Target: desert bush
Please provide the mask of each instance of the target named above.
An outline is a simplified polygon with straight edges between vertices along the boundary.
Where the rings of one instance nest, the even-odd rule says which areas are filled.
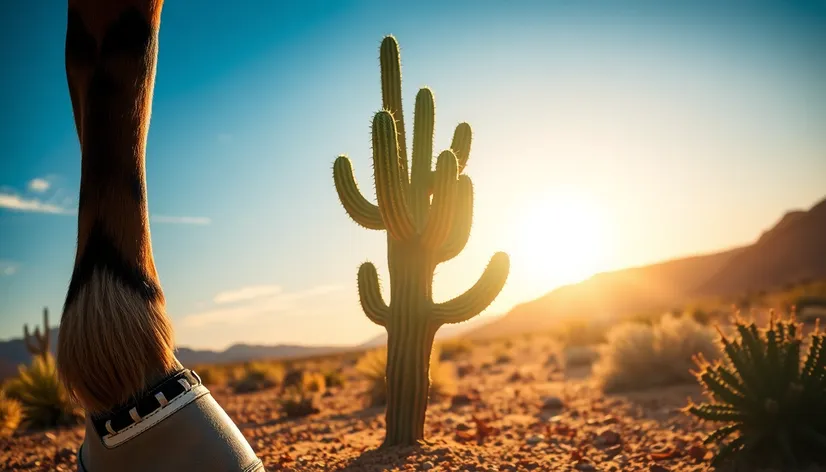
[[[508,364],[513,362],[513,358],[506,348],[501,348],[494,353],[494,362],[499,365],[504,364]]]
[[[326,379],[323,373],[316,372],[305,372],[302,379],[301,390],[305,392],[322,393],[326,390]]]
[[[324,372],[324,382],[327,387],[342,387],[344,384],[344,377],[341,371],[337,369],[330,369]]]
[[[222,366],[209,365],[211,366],[199,366],[193,369],[198,375],[205,386],[210,387],[222,385],[226,385],[230,380],[230,375],[228,369]]]
[[[566,346],[589,346],[603,343],[609,328],[607,322],[600,320],[596,320],[581,318],[570,318],[561,320],[557,326],[551,331],[551,337]]]
[[[283,392],[278,401],[281,410],[286,417],[291,418],[305,417],[320,412],[315,403],[316,398],[313,394],[296,387],[290,387]]]
[[[607,341],[600,358],[593,366],[594,376],[603,390],[609,393],[691,382],[694,378],[692,372],[694,354],[702,354],[707,358],[714,359],[718,357],[720,348],[716,341],[713,329],[699,324],[690,317],[677,318],[670,315],[664,315],[658,324],[650,325],[639,323],[623,323],[607,333]]]
[[[290,366],[292,367],[288,368],[282,382],[283,387],[286,389],[295,387],[296,388],[300,387],[302,384],[304,376],[304,370],[294,366]]]
[[[59,426],[80,424],[83,419],[82,409],[72,400],[68,392],[58,378],[54,357],[50,353],[33,357],[31,366],[20,365],[18,376],[8,381],[5,387],[6,395],[19,401],[22,406],[22,419],[21,426],[31,429],[47,428]]]
[[[567,346],[562,348],[561,355],[564,367],[567,369],[590,366],[594,364],[600,357],[600,351],[597,346],[587,345],[577,345],[573,346]]]
[[[736,320],[736,334],[733,340],[721,335],[725,356],[723,360],[712,363],[699,355],[696,360],[700,370],[695,374],[711,399],[711,403],[689,404],[687,411],[703,420],[723,424],[705,438],[705,443],[721,443],[713,461],[716,466],[729,460],[748,466],[777,467],[783,470],[816,464],[826,466],[826,358],[826,336],[816,331],[809,336],[809,345],[805,359],[800,358],[803,345],[802,326],[795,321],[776,321],[772,318],[767,329],[758,329],[753,321],[747,324],[741,320]]]
[[[386,349],[378,349],[366,352],[356,364],[356,370],[369,381],[370,386],[367,392],[370,407],[385,405],[387,400],[386,380],[386,368],[387,354]],[[453,396],[456,392],[456,381],[455,371],[448,365],[439,361],[439,353],[435,351],[431,357],[430,368],[430,400]]]
[[[231,382],[231,388],[236,393],[244,393],[251,392],[273,387],[280,384],[284,379],[284,367],[277,363],[251,362],[244,365],[244,370],[239,378]]]
[[[22,406],[20,401],[8,397],[3,390],[0,390],[0,438],[6,438],[12,435],[17,430],[22,418]]]
[[[443,342],[439,344],[440,354],[440,360],[444,361],[447,360],[453,360],[461,356],[469,354],[473,349],[473,344],[469,339],[457,338]]]

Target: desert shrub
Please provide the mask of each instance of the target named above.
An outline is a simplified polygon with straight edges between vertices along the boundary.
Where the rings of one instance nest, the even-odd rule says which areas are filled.
[[[18,400],[8,397],[3,390],[0,390],[0,438],[6,438],[13,434],[17,429],[22,419],[22,405]]]
[[[600,352],[598,346],[586,345],[564,346],[561,351],[561,357],[565,368],[569,369],[581,367],[590,366],[596,362],[600,356]]]
[[[560,321],[558,325],[551,331],[551,336],[565,346],[589,346],[604,343],[606,334],[609,329],[607,322],[600,320],[595,320],[583,318],[569,318]]]
[[[326,389],[326,380],[324,374],[317,372],[306,372],[303,376],[301,386],[301,391],[316,393],[323,393]]]
[[[625,321],[635,323],[645,324],[651,326],[657,324],[665,314],[665,313],[659,311],[657,312],[649,312],[639,313],[625,317]]]
[[[58,378],[54,357],[48,353],[44,355],[33,357],[31,366],[19,365],[19,373],[17,377],[8,381],[5,388],[7,396],[20,401],[23,415],[21,426],[31,429],[49,428],[59,426],[81,424],[83,417],[82,409],[73,402],[68,392]]]
[[[505,348],[501,348],[494,353],[494,360],[495,364],[508,364],[513,362],[513,358],[510,354]]]
[[[370,386],[367,392],[370,407],[385,405],[387,401],[386,378],[386,368],[387,354],[386,349],[378,349],[366,352],[356,364],[356,370],[369,381]],[[430,387],[429,394],[431,400],[453,396],[456,392],[456,380],[455,372],[450,366],[439,361],[439,354],[435,349],[431,356],[430,369]]]
[[[280,384],[284,378],[284,367],[280,364],[276,363],[250,362],[245,365],[243,372],[239,378],[231,382],[231,388],[236,393],[244,393],[251,392],[273,387]]]
[[[342,387],[344,384],[344,377],[341,371],[337,369],[330,369],[324,372],[324,382],[327,387]]]
[[[291,387],[284,391],[278,400],[280,409],[285,416],[289,418],[295,418],[308,416],[320,412],[315,403],[316,398],[313,394],[296,387]]]
[[[473,349],[473,344],[469,339],[457,338],[446,341],[439,344],[440,354],[440,360],[444,361],[447,360],[453,360],[461,356],[469,354]]]
[[[713,329],[699,324],[690,317],[677,318],[670,315],[664,315],[658,324],[626,323],[617,326],[607,334],[607,342],[599,359],[593,366],[594,375],[603,390],[609,393],[691,382],[694,378],[691,369],[693,365],[693,356],[699,353],[710,359],[718,358],[719,349]]]
[[[226,385],[230,380],[230,376],[227,368],[220,366],[213,366],[199,366],[193,369],[201,379],[203,384],[208,387],[223,385]]]
[[[695,359],[700,369],[696,376],[710,397],[712,403],[690,404],[685,410],[703,420],[723,424],[705,438],[705,443],[721,443],[713,462],[716,466],[728,460],[752,467],[756,465],[778,467],[784,470],[813,464],[826,465],[826,358],[826,336],[816,331],[810,335],[808,350],[804,360],[800,357],[803,346],[802,326],[795,321],[776,321],[772,318],[767,329],[758,329],[754,323],[736,322],[736,335],[731,339],[721,335],[725,356],[723,360],[712,363],[700,356]]]
[[[324,374],[309,371],[301,367],[293,367],[288,370],[282,382],[283,389],[295,389],[303,391],[318,392],[324,392],[326,385],[326,380]]]
[[[296,387],[297,388],[301,386],[303,381],[304,375],[304,370],[293,366],[288,369],[287,370],[282,382],[284,389]]]

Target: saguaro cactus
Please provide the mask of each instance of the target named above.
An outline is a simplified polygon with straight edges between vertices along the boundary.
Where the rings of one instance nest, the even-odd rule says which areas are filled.
[[[27,350],[34,356],[46,356],[50,351],[50,331],[48,319],[48,308],[44,306],[43,313],[43,332],[41,333],[39,327],[35,327],[33,335],[30,335],[29,329],[27,324],[24,324],[23,330],[24,332],[24,340]]]
[[[358,272],[358,288],[361,305],[368,318],[386,329],[388,334],[386,435],[384,446],[411,444],[424,438],[424,423],[429,390],[429,360],[436,331],[442,324],[463,322],[477,315],[492,302],[504,286],[509,270],[509,257],[504,253],[496,253],[475,285],[454,299],[436,304],[431,297],[435,266],[457,256],[465,246],[470,233],[473,210],[473,188],[470,178],[462,173],[468,161],[471,144],[471,127],[466,123],[459,124],[455,130],[451,147],[440,154],[433,172],[434,99],[430,88],[421,88],[416,97],[411,171],[408,166],[401,96],[401,70],[398,45],[393,36],[386,36],[380,46],[380,56],[383,109],[374,115],[372,126],[373,163],[377,206],[362,196],[354,177],[351,162],[346,156],[339,156],[334,163],[334,181],[342,205],[356,223],[368,229],[387,231],[391,303],[384,303],[375,266],[369,262],[362,264]]]

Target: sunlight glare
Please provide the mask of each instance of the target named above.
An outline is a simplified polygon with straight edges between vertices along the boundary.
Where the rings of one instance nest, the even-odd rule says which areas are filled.
[[[538,283],[542,282],[554,286],[576,282],[588,277],[600,270],[606,252],[605,223],[597,206],[586,197],[575,192],[544,194],[523,207],[516,216],[512,225],[511,248],[514,269],[523,272]]]

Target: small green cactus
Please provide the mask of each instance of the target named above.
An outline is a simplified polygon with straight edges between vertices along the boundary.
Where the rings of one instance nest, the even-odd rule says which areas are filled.
[[[776,321],[773,315],[768,329],[758,329],[755,324],[737,320],[735,325],[739,340],[730,340],[720,333],[726,359],[712,364],[700,356],[696,359],[701,370],[695,374],[712,399],[712,403],[690,404],[687,411],[703,420],[724,423],[704,440],[708,443],[722,443],[713,460],[714,466],[730,459],[745,464],[787,468],[826,463],[826,342],[826,337],[816,328],[810,335],[807,355],[801,360],[801,349],[803,345],[802,325],[794,320]]]
[[[423,87],[416,96],[411,166],[409,170],[401,90],[401,69],[398,44],[393,36],[386,36],[380,45],[380,57],[383,109],[374,115],[372,126],[373,163],[377,206],[362,195],[354,178],[352,164],[346,156],[339,156],[334,165],[334,179],[339,198],[346,211],[356,223],[368,229],[387,231],[391,303],[386,305],[382,296],[375,266],[367,261],[358,270],[358,288],[361,305],[368,319],[387,329],[389,354],[386,371],[388,390],[385,446],[411,444],[423,439],[429,384],[429,360],[436,330],[443,324],[464,322],[480,313],[494,300],[504,286],[509,270],[509,257],[504,253],[496,253],[475,285],[454,300],[436,304],[431,297],[435,266],[457,256],[465,246],[470,233],[473,211],[473,188],[470,178],[462,173],[467,165],[471,144],[471,127],[466,123],[458,124],[450,147],[438,156],[435,173],[432,169],[435,108],[431,90]]]
[[[5,386],[5,392],[8,397],[21,401],[23,412],[23,418],[21,426],[31,429],[37,429],[80,424],[83,420],[83,411],[71,398],[68,392],[58,378],[54,357],[48,353],[34,357],[31,366],[20,365],[18,376],[9,380]]]
[[[33,335],[30,335],[29,329],[27,324],[24,324],[24,340],[27,350],[34,356],[43,356],[50,352],[50,330],[48,318],[48,308],[44,306],[43,313],[43,332],[41,333],[39,327],[35,327]]]

